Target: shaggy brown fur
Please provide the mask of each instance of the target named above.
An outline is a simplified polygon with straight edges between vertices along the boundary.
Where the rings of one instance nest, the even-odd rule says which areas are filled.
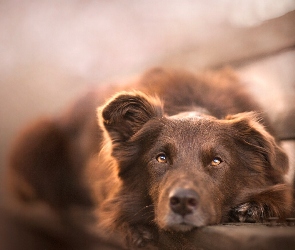
[[[232,73],[227,70],[215,73],[205,73],[198,76],[183,71],[159,69],[153,69],[145,74],[137,83],[127,87],[127,92],[119,92],[98,108],[98,119],[99,127],[96,127],[94,108],[101,100],[96,93],[86,98],[65,115],[58,119],[25,134],[24,138],[19,140],[11,156],[9,181],[9,187],[13,195],[26,201],[42,200],[59,211],[73,207],[95,208],[100,230],[103,229],[104,233],[117,233],[127,238],[127,248],[135,248],[157,243],[159,235],[164,238],[172,234],[180,239],[188,237],[193,230],[199,227],[231,221],[250,222],[259,222],[271,216],[286,217],[291,212],[292,190],[283,180],[288,168],[288,159],[273,136],[273,132],[266,117]]]

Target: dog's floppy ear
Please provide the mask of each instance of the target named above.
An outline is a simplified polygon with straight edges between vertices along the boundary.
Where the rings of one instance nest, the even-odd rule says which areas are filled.
[[[108,133],[111,138],[113,142],[125,142],[133,135],[147,122],[152,118],[161,117],[163,116],[163,110],[161,101],[157,98],[145,95],[141,92],[137,91],[130,92],[121,92],[116,95],[112,98],[102,107],[98,108],[98,113],[100,125],[104,127]]]
[[[258,153],[263,156],[264,160],[268,163],[275,172],[274,174],[278,176],[282,176],[283,174],[287,173],[289,165],[288,158],[285,152],[283,151],[274,138],[259,121],[260,120],[259,115],[254,112],[246,112],[233,115],[225,117],[230,122],[238,136],[241,142],[243,143],[252,150]]]

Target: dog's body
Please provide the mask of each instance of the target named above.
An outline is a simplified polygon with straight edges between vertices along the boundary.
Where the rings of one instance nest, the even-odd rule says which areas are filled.
[[[84,106],[80,103],[73,108],[69,115],[49,124],[42,123],[33,128],[20,139],[11,156],[10,190],[27,200],[33,199],[41,199],[58,208],[77,206],[96,207],[95,212],[98,217],[99,227],[109,232],[116,231],[126,236],[129,247],[138,247],[157,242],[159,234],[166,233],[184,237],[196,228],[228,221],[259,222],[271,216],[284,218],[291,212],[292,198],[292,188],[283,180],[288,168],[288,158],[278,145],[269,122],[260,109],[233,75],[225,71],[197,76],[181,71],[154,69],[145,74],[138,83],[127,87],[128,92],[119,92],[103,104],[95,94],[85,102],[96,100],[90,105]],[[36,181],[36,174],[44,175],[44,169],[49,172],[57,171],[46,184],[42,180]],[[32,142],[28,146],[27,138],[43,129],[47,133],[39,135],[43,143]],[[55,152],[61,157],[52,159],[42,158],[42,152]],[[16,174],[26,181],[31,188],[24,189],[15,178]],[[47,149],[40,152],[32,159],[31,153],[40,150],[40,145]],[[98,110],[98,127],[94,111],[96,105],[100,106]],[[50,147],[46,146],[46,141],[52,142]],[[47,189],[55,182],[53,189]],[[66,177],[66,190],[63,182]],[[53,165],[55,170],[47,169]]]

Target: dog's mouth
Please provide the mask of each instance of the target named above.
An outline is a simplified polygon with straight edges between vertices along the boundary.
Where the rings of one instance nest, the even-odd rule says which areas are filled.
[[[170,231],[185,232],[191,231],[192,229],[196,227],[196,226],[193,225],[189,223],[183,222],[181,223],[173,223],[169,225],[167,225],[168,227],[166,228]]]
[[[194,228],[198,227],[196,224],[191,222],[191,221],[184,217],[180,218],[179,217],[177,218],[174,217],[173,219],[171,218],[166,221],[166,223],[165,228],[170,231],[173,231],[184,232],[190,231]]]
[[[190,223],[184,222],[183,222],[179,224],[179,231],[189,231],[196,227],[196,226]]]

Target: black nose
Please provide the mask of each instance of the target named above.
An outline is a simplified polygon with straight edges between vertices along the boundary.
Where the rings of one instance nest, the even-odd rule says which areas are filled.
[[[170,204],[170,207],[174,212],[183,216],[187,214],[191,213],[197,208],[199,199],[199,196],[194,190],[190,189],[178,188],[171,191],[169,200]]]

